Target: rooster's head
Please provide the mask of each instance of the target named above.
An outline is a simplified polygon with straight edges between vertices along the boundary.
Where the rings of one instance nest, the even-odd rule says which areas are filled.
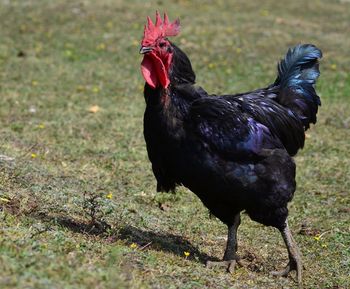
[[[174,50],[170,42],[166,37],[175,36],[180,32],[180,24],[178,19],[171,23],[169,23],[167,14],[164,14],[164,20],[162,20],[158,12],[156,12],[156,21],[154,25],[150,17],[147,18],[147,24],[144,29],[144,35],[141,44],[140,53],[145,55],[141,64],[141,72],[146,82],[153,88],[160,86],[164,88],[168,87],[170,83],[169,74],[172,58]]]

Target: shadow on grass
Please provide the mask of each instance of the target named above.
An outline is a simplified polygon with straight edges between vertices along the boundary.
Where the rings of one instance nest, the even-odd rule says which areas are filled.
[[[72,218],[64,216],[56,216],[58,215],[51,216],[44,213],[40,213],[35,215],[30,216],[42,221],[56,224],[66,228],[73,232],[83,234],[99,236],[104,237],[107,233],[111,226],[105,222],[101,221],[90,223],[75,220]]]
[[[181,236],[168,233],[162,233],[145,230],[137,228],[133,226],[125,226],[120,230],[119,235],[119,239],[127,240],[129,242],[138,244],[141,248],[148,247],[153,250],[167,252],[184,257],[184,252],[190,252],[188,259],[192,260],[196,260],[199,262],[204,263],[209,260],[212,261],[219,261],[219,259],[210,256],[206,254],[201,252],[189,241],[185,239]]]
[[[218,261],[220,260],[201,252],[190,242],[181,236],[168,233],[161,233],[140,229],[133,226],[127,225],[118,230],[118,233],[112,234],[110,232],[111,226],[105,222],[101,221],[93,223],[87,223],[82,221],[78,221],[66,216],[51,216],[44,213],[42,213],[31,216],[45,222],[54,223],[68,229],[72,232],[89,235],[98,236],[109,242],[113,242],[117,240],[125,240],[128,244],[135,243],[143,250],[147,249],[172,253],[179,256],[184,257],[184,252],[190,252],[188,259],[204,263],[209,260],[212,261]]]

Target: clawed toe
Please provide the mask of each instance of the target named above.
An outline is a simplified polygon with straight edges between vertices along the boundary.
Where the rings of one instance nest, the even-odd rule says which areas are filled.
[[[274,276],[283,277],[287,277],[291,271],[296,271],[298,282],[299,289],[303,288],[302,287],[302,265],[300,261],[296,261],[292,259],[284,269],[280,271],[271,271],[270,274]]]
[[[206,263],[206,267],[210,269],[216,267],[225,267],[228,273],[234,273],[236,264],[238,263],[238,264],[240,263],[236,261],[238,260],[228,260],[226,261],[218,261],[220,262],[208,261]]]
[[[293,268],[290,264],[290,263],[285,267],[286,268],[280,271],[271,271],[270,274],[274,276],[278,276],[287,277],[289,273],[290,272],[294,270],[296,270],[296,268]]]

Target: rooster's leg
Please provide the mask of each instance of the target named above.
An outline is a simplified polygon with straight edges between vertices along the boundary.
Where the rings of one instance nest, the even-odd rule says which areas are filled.
[[[295,270],[297,274],[297,277],[299,288],[302,288],[302,268],[303,268],[301,259],[301,255],[299,249],[296,244],[296,243],[292,237],[287,221],[285,226],[281,231],[282,236],[287,248],[289,257],[289,262],[285,269],[281,271],[274,271],[270,273],[273,275],[286,277],[289,273],[291,271]]]
[[[206,264],[207,268],[218,267],[226,267],[227,271],[231,273],[233,273],[235,268],[236,263],[239,263],[239,258],[236,253],[237,249],[237,230],[240,224],[240,215],[239,213],[235,216],[233,224],[229,225],[228,226],[228,236],[225,253],[224,254],[223,261],[217,262],[209,261],[208,260]]]

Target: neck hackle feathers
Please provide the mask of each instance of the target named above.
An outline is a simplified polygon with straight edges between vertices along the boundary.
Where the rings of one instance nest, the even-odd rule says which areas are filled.
[[[144,32],[144,36],[141,43],[142,46],[149,46],[153,45],[155,41],[159,38],[164,38],[170,36],[176,36],[180,31],[180,23],[178,18],[174,22],[170,23],[168,17],[166,13],[164,13],[164,20],[162,20],[158,11],[156,13],[156,20],[155,25],[152,21],[150,17],[147,17],[147,25],[145,25]]]

